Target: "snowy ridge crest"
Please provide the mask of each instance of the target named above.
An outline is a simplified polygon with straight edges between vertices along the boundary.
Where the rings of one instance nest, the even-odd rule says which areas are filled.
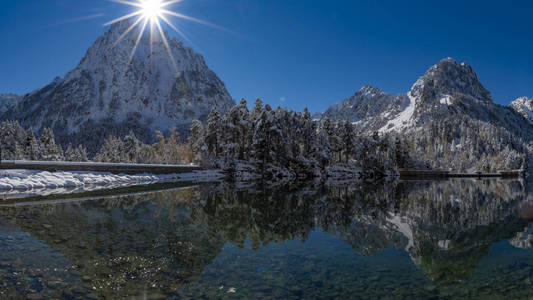
[[[442,60],[437,64],[431,67],[413,86],[410,91],[411,95],[419,101],[430,101],[439,100],[444,96],[448,96],[455,97],[460,96],[467,97],[481,101],[492,103],[492,98],[489,92],[482,85],[472,67],[465,63],[459,63],[450,57]]]
[[[212,107],[217,106],[223,113],[235,104],[222,81],[207,66],[202,56],[185,47],[180,40],[167,38],[175,64],[169,55],[162,40],[158,37],[151,42],[149,32],[145,31],[130,62],[130,56],[137,40],[139,29],[135,28],[117,43],[120,37],[131,25],[131,21],[123,21],[115,24],[89,48],[77,67],[68,73],[63,79],[57,78],[50,84],[23,97],[16,106],[7,109],[0,119],[19,120],[24,127],[32,127],[37,133],[44,127],[51,127],[60,143],[84,144],[93,153],[107,135],[125,136],[131,128],[144,142],[153,142],[155,129],[166,132],[172,127],[177,127],[185,131],[193,120],[206,118]]]
[[[400,132],[413,129],[438,120],[459,116],[466,116],[483,121],[500,122],[505,123],[506,112],[499,106],[494,104],[489,91],[481,84],[477,75],[471,66],[465,63],[460,63],[451,58],[445,58],[427,70],[425,74],[418,79],[407,93],[395,96],[369,86],[365,86],[352,97],[333,105],[323,114],[322,118],[328,118],[334,121],[342,121],[349,120],[361,130],[369,133],[377,131],[383,133],[393,131]],[[530,116],[533,106],[527,99],[523,99],[510,106],[516,109],[525,117]]]
[[[348,120],[361,127],[367,129],[373,129],[382,127],[390,120],[392,116],[399,113],[408,106],[409,100],[406,95],[394,95],[386,93],[377,88],[367,85],[362,88],[351,97],[341,102],[332,105],[322,116],[322,118],[327,118],[333,121],[343,121]]]

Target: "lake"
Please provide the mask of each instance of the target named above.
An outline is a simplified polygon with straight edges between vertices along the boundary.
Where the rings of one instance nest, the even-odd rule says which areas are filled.
[[[159,190],[148,189],[121,194],[72,196],[67,198],[23,199],[0,202],[0,299],[37,299],[56,298],[115,299],[124,298],[147,299],[256,299],[261,298],[284,299],[432,298],[527,299],[533,296],[533,222],[533,194],[529,192],[527,182],[518,180],[457,180],[439,181],[405,181],[357,186],[322,186],[314,184],[270,187],[226,183],[176,187]]]

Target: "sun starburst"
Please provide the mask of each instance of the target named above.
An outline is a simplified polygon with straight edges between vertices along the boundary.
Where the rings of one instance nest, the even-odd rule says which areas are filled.
[[[159,35],[177,71],[177,66],[168,41],[164,33],[161,23],[164,22],[186,40],[191,43],[190,39],[177,27],[170,21],[169,17],[175,17],[213,27],[218,27],[207,22],[173,11],[169,10],[169,7],[185,0],[182,0],[109,0],[110,1],[127,5],[136,8],[136,11],[115,19],[105,24],[105,26],[111,25],[115,23],[129,19],[136,18],[130,27],[126,29],[112,46],[116,46],[121,40],[137,26],[140,26],[139,34],[136,41],[129,58],[128,65],[130,64],[142,37],[148,26],[150,30],[150,37],[152,46],[157,33]]]

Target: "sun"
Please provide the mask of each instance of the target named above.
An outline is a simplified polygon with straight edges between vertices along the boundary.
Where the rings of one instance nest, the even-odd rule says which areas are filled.
[[[148,26],[149,28],[151,41],[154,41],[154,36],[158,33],[177,71],[177,66],[168,42],[161,25],[161,20],[165,23],[190,43],[192,43],[188,37],[177,27],[169,20],[169,17],[175,17],[220,29],[222,28],[207,22],[167,9],[173,5],[185,1],[183,0],[110,0],[108,1],[124,4],[135,8],[135,11],[104,24],[107,26],[128,19],[136,18],[132,25],[122,33],[120,37],[115,42],[112,47],[116,46],[121,40],[137,26],[141,27],[133,49],[129,57],[128,65],[130,64],[141,39]]]
[[[158,0],[145,0],[141,2],[142,12],[143,17],[152,21],[153,20],[157,19],[161,15],[163,10],[162,1]]]

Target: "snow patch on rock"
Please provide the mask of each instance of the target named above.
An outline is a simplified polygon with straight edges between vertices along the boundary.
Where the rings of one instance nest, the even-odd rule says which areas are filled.
[[[440,98],[439,102],[444,105],[452,105],[452,97],[449,95],[444,95]]]
[[[524,97],[520,97],[509,104],[509,107],[517,112],[523,116],[528,122],[533,124],[533,98]]]
[[[408,96],[409,102],[403,111],[398,114],[395,118],[391,120],[383,127],[378,131],[382,133],[388,132],[394,130],[398,131],[405,128],[410,125],[413,115],[415,111],[415,107],[416,105],[415,100],[409,92]]]

